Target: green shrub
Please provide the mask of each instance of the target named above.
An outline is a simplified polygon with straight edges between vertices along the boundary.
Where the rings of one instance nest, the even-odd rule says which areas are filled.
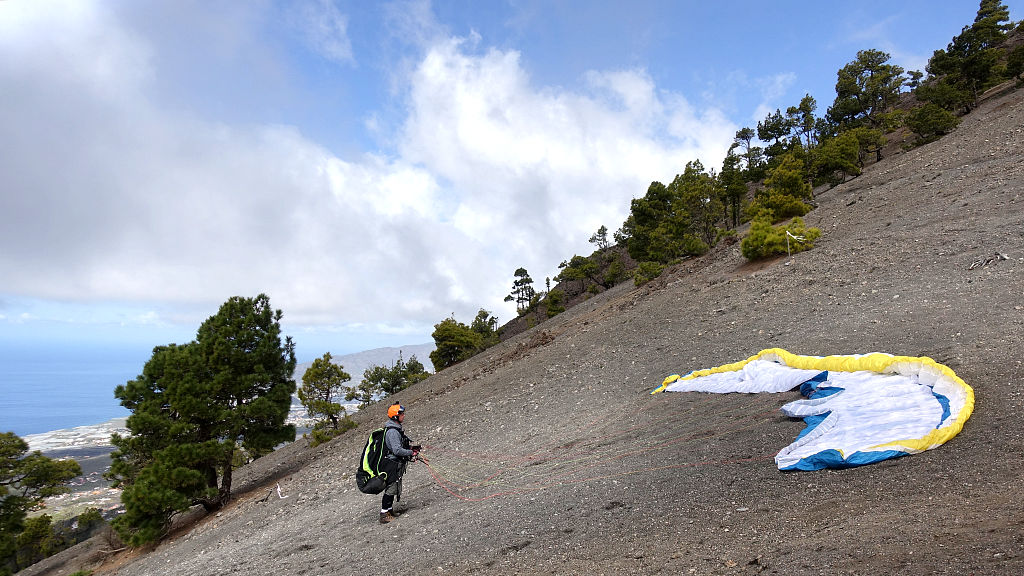
[[[770,220],[762,216],[753,221],[749,233],[741,242],[741,252],[749,261],[787,253],[787,231],[793,236],[804,239],[798,240],[789,236],[788,246],[790,253],[796,253],[812,248],[814,240],[820,237],[821,231],[816,228],[806,228],[801,218],[797,217],[787,226],[772,226]]]
[[[49,515],[45,514],[39,516],[31,517],[24,521],[24,528],[16,537],[17,550],[16,555],[16,562],[18,566],[27,567],[67,547],[61,534],[55,530]]]
[[[737,237],[737,233],[735,229],[718,229],[715,243],[724,242],[731,244],[735,242]]]
[[[1011,77],[1019,80],[1024,70],[1024,45],[1020,45],[1010,52],[1007,57],[1006,74]],[[1024,21],[1022,21],[1022,26],[1024,26]]]
[[[331,421],[321,421],[314,425],[310,435],[311,437],[310,446],[312,447],[328,441],[340,435],[349,430],[357,427],[359,425],[348,414],[344,414],[339,420],[337,429],[331,427]]]
[[[604,276],[604,286],[609,288],[617,284],[626,278],[625,268],[620,258],[616,257],[609,265]]]
[[[774,190],[768,190],[762,194],[750,205],[749,210],[755,221],[760,217],[768,216],[772,222],[779,222],[794,217],[800,217],[808,213],[812,207],[794,196]]]
[[[779,164],[769,172],[768,176],[765,180],[765,185],[768,190],[797,198],[810,198],[812,194],[812,187],[807,181],[807,171],[804,161],[792,151],[781,157]]]
[[[906,124],[920,139],[922,143],[929,142],[949,132],[959,123],[959,119],[949,111],[933,103],[928,103],[911,111]]]
[[[634,280],[635,286],[640,286],[660,276],[664,269],[664,266],[657,262],[646,261],[640,263],[637,269],[634,273]]]
[[[915,91],[919,100],[937,105],[948,111],[953,111],[966,105],[972,99],[969,92],[958,87],[951,83],[945,78],[920,85]],[[908,116],[908,123],[910,119]]]
[[[859,143],[855,135],[850,131],[846,131],[832,138],[827,139],[813,151],[814,161],[814,171],[818,181],[823,181],[835,186],[845,181],[848,176],[856,176],[860,174],[861,170],[858,164],[859,158]]]
[[[339,432],[333,429],[314,429],[311,431],[310,446],[313,447],[326,442],[337,436]]]
[[[546,314],[549,319],[565,311],[564,303],[565,301],[565,295],[563,291],[558,289],[550,290],[545,298],[546,310]]]

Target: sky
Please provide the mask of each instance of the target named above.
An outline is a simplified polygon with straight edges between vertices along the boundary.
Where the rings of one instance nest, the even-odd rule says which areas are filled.
[[[0,355],[125,350],[146,355],[156,345],[193,340],[198,326],[231,296],[268,295],[303,360],[385,346],[430,342],[433,325],[450,316],[468,324],[482,307],[504,322],[515,316],[514,304],[503,302],[520,266],[541,286],[564,259],[594,250],[587,240],[602,224],[615,231],[653,180],[669,182],[691,159],[718,168],[737,130],[813,95],[821,116],[835,97],[836,71],[866,48],[887,51],[898,66],[923,70],[929,56],[974,19],[977,2],[925,0],[841,2],[475,0],[391,2],[348,0],[0,0]]]

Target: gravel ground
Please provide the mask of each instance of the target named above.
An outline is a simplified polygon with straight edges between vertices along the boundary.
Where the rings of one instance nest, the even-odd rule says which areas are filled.
[[[1024,90],[989,99],[951,135],[935,143],[882,160],[857,179],[820,194],[805,222],[824,231],[815,249],[792,258],[748,265],[733,244],[682,264],[646,287],[619,286],[398,395],[408,410],[406,428],[412,438],[423,443],[430,465],[412,464],[405,480],[406,513],[389,526],[377,524],[378,498],[356,492],[352,473],[366,434],[381,421],[364,419],[359,429],[313,450],[299,441],[239,472],[240,496],[221,513],[192,521],[151,550],[109,556],[95,574],[160,575],[278,574],[288,576],[379,572],[483,574],[1024,574],[1024,503],[1019,499],[1024,360],[1024,178]],[[756,395],[648,394],[666,375],[738,361],[772,346],[810,355],[874,352],[931,357],[955,370],[976,392],[977,408],[960,435],[936,450],[875,465],[840,471],[780,473],[771,458],[804,427],[777,411],[797,394]],[[78,563],[101,557],[82,548]]]

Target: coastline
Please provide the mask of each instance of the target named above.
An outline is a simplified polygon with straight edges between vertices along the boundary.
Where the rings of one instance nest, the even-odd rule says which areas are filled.
[[[126,424],[127,417],[119,417],[97,424],[87,425],[22,436],[28,444],[31,451],[37,450],[52,458],[59,458],[75,454],[88,454],[89,450],[107,448],[107,452],[111,450],[110,440],[112,433],[118,433],[124,435],[129,433]],[[316,421],[309,417],[304,407],[300,404],[293,403],[285,423],[293,424],[300,430],[311,427]],[[358,411],[358,404],[343,403],[342,405],[350,415]]]
[[[120,490],[110,486],[110,481],[103,476],[110,468],[110,454],[113,450],[110,440],[112,433],[127,434],[126,417],[120,417],[102,423],[27,435],[23,438],[28,444],[31,451],[39,451],[48,457],[56,459],[73,459],[82,467],[82,474],[68,482],[69,492],[45,499],[45,506],[32,514],[48,514],[55,519],[72,518],[91,508],[98,508],[106,519],[110,519],[121,511]]]
[[[82,474],[68,483],[69,493],[45,499],[45,507],[35,511],[33,515],[48,514],[57,520],[79,515],[89,508],[99,508],[106,519],[110,519],[121,512],[120,490],[112,487],[104,475],[109,470],[111,461],[110,455],[114,448],[109,441],[113,433],[128,434],[125,417],[119,417],[98,424],[82,426],[23,436],[31,451],[39,451],[48,457],[56,459],[72,459],[78,462],[82,469]],[[286,422],[297,427],[297,438],[309,431],[315,420],[308,417],[304,406],[293,404]],[[357,410],[357,405],[345,405],[350,414]]]
[[[99,424],[87,425],[24,436],[23,438],[29,445],[29,449],[33,451],[38,450],[52,458],[61,457],[54,454],[64,451],[74,451],[80,449],[110,447],[110,438],[113,433],[127,434],[126,417],[119,417]]]

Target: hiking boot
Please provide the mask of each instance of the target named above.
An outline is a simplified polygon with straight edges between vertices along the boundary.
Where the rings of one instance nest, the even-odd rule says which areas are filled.
[[[389,523],[397,518],[389,511],[380,514],[379,523],[383,524]]]
[[[396,518],[406,512],[406,508],[402,507],[404,508],[399,509],[398,506],[396,506],[390,510],[390,514],[394,517]]]

